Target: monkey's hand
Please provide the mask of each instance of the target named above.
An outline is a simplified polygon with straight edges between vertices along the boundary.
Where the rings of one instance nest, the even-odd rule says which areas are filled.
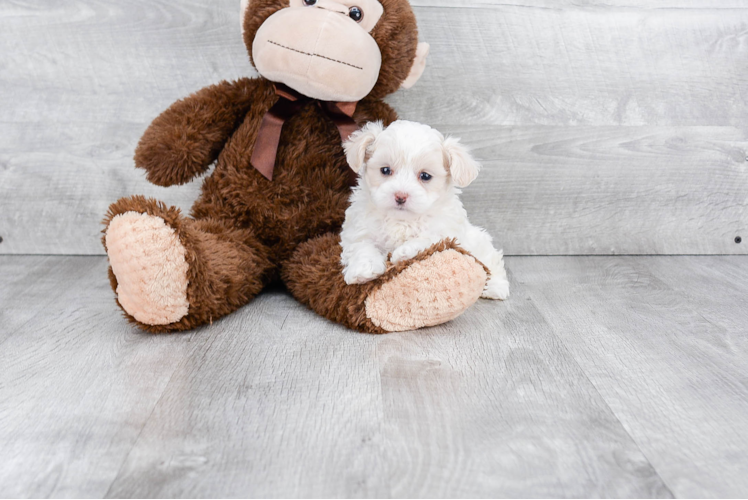
[[[274,95],[272,87],[260,79],[243,78],[233,82],[223,82],[203,89],[175,103],[154,120],[143,135],[135,152],[135,166],[147,170],[147,179],[152,183],[163,186],[186,183],[205,171],[215,161],[226,142],[241,123],[253,104],[258,104]]]

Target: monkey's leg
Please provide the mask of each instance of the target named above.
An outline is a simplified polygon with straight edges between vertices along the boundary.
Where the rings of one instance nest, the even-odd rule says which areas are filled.
[[[216,220],[195,220],[183,217],[178,209],[166,207],[163,203],[139,196],[122,199],[111,205],[106,220],[103,241],[110,263],[109,274],[111,285],[117,296],[117,301],[128,319],[143,329],[155,333],[187,330],[212,321],[232,312],[243,305],[260,292],[264,284],[264,278],[272,268],[268,249],[257,240],[251,230],[235,229]]]
[[[360,285],[348,285],[344,282],[340,257],[341,250],[339,236],[330,233],[306,242],[299,246],[289,261],[283,264],[282,278],[295,298],[326,318],[362,332],[379,333],[410,330],[440,324],[457,317],[479,298],[487,281],[487,273],[483,265],[451,241],[443,241],[425,250],[415,257],[391,267],[379,279]]]

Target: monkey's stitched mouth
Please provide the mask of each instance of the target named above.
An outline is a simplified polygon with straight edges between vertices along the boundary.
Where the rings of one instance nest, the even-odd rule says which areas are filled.
[[[359,70],[363,70],[363,68],[349,63],[332,58],[319,54],[307,52],[292,48],[273,41],[268,39],[268,43],[269,43],[282,48],[305,55],[312,57],[317,57],[348,66]]]

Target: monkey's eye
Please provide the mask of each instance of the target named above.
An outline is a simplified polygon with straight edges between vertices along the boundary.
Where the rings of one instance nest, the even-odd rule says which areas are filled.
[[[317,2],[317,0],[303,0],[303,3],[307,6],[314,6]]]
[[[349,17],[354,20],[354,21],[359,22],[363,19],[363,12],[360,8],[356,6],[352,6],[349,10]],[[308,0],[304,0],[305,2]],[[313,0],[311,1],[315,1],[317,0]]]
[[[392,174],[391,168],[389,167],[382,167],[380,170],[380,171],[383,175],[388,176]]]
[[[419,176],[420,180],[424,182],[431,180],[432,176],[432,175],[426,172],[421,172]]]

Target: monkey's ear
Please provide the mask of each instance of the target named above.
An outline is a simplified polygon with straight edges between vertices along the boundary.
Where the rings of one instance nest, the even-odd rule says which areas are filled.
[[[367,154],[369,146],[375,141],[377,137],[383,130],[383,126],[380,120],[375,122],[369,122],[360,129],[352,134],[349,138],[343,145],[348,163],[351,169],[358,173],[360,173],[367,159]]]
[[[402,88],[409,89],[417,82],[425,70],[426,62],[430,47],[428,43],[423,43],[418,43],[415,59],[411,68],[409,74],[402,84]]]
[[[246,15],[249,5],[249,0],[241,0],[241,9],[240,24],[243,35],[244,29],[244,24]]]
[[[466,187],[475,180],[481,167],[479,163],[473,158],[466,147],[460,143],[458,138],[449,137],[444,140],[443,145],[449,167],[449,171],[454,183],[459,187]]]

